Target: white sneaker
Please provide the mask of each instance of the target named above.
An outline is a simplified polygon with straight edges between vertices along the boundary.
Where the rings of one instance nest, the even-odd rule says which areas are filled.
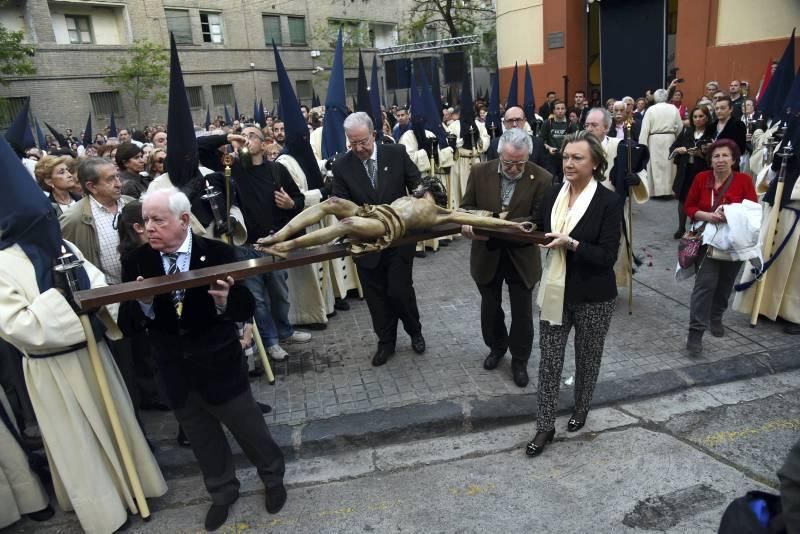
[[[312,338],[311,334],[306,332],[295,331],[292,336],[280,340],[280,343],[287,344],[302,344],[310,342]]]
[[[273,360],[277,361],[281,361],[285,359],[289,355],[281,346],[277,344],[266,348],[268,354]]]

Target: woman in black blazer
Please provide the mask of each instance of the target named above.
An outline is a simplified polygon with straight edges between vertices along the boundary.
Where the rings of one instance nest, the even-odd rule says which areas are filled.
[[[574,394],[575,405],[567,430],[573,433],[584,426],[599,372],[604,343],[615,307],[617,292],[613,267],[617,258],[623,213],[620,196],[597,183],[603,180],[606,161],[602,144],[590,133],[582,131],[565,137],[562,147],[564,185],[554,191],[543,204],[544,231],[554,239],[544,247],[548,249],[546,266],[541,280],[537,302],[541,310],[540,323],[540,341],[541,357],[539,367],[537,433],[525,451],[530,456],[537,456],[554,437],[555,412],[559,396],[559,388],[567,340],[571,329],[575,328],[576,377]]]

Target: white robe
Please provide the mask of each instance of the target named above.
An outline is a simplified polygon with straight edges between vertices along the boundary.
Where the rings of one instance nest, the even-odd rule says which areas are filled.
[[[628,287],[629,283],[630,267],[629,255],[626,237],[623,232],[620,237],[620,244],[617,260],[614,265],[617,287]],[[615,188],[609,178],[618,150],[620,139],[606,137],[607,142],[603,143],[606,155],[607,167],[605,171],[606,180],[600,183],[610,190],[615,192]],[[632,198],[638,204],[642,204],[648,201],[650,197],[646,175],[646,171],[642,170],[638,174],[641,180],[640,184],[632,188]],[[630,225],[626,202],[626,207],[624,211],[624,216],[626,228]],[[634,252],[636,245],[636,237],[634,232],[633,240]]]
[[[26,383],[46,448],[57,498],[62,509],[75,511],[83,529],[88,533],[106,534],[117,529],[127,520],[128,512],[137,510],[124,467],[102,399],[87,349],[81,349],[58,356],[46,358],[30,358],[29,354],[50,353],[85,341],[85,335],[79,319],[64,297],[55,288],[40,293],[32,264],[20,247],[15,245],[0,252],[0,335],[24,354],[23,369]],[[133,407],[121,375],[105,342],[100,340],[98,346],[112,394],[146,497],[162,496],[168,488],[134,415]],[[86,261],[84,265],[93,288],[107,286],[103,273]]]
[[[48,498],[37,475],[31,470],[24,452],[9,429],[0,421],[0,529],[12,524],[20,519],[22,515],[42,510],[48,505]],[[3,388],[0,386],[0,410],[4,410],[19,435],[19,429],[16,425],[12,411]]]
[[[675,178],[676,168],[668,158],[670,153],[670,148],[684,127],[677,108],[670,103],[660,103],[652,106],[645,113],[642,124],[639,143],[648,146],[650,158],[647,167],[648,188],[651,195],[656,197],[673,195],[672,186]]]
[[[800,324],[800,223],[783,250],[766,274],[766,279],[761,283],[765,284],[759,313],[773,321],[779,316],[787,321]],[[783,241],[791,229],[797,215],[793,210],[782,209],[779,213],[772,249],[773,253]],[[733,306],[734,310],[747,314],[751,313],[758,282],[747,290],[735,294]],[[768,259],[765,253],[768,221],[773,207],[762,202],[763,211],[759,241],[762,245],[762,252],[764,259]],[[791,194],[789,206],[800,210],[800,180],[797,180]],[[743,270],[740,283],[752,280],[754,275],[748,262]]]
[[[293,324],[328,324],[327,315],[333,313],[333,290],[329,270],[326,266],[327,262],[321,262],[294,267],[287,270],[290,306],[289,321]],[[305,210],[320,203],[321,195],[319,189],[309,190],[306,176],[296,159],[289,155],[282,154],[275,160],[287,169],[305,198]],[[309,233],[321,227],[316,224],[305,229]]]
[[[454,121],[447,127],[447,131],[458,138],[457,142],[458,158],[453,164],[449,177],[449,183],[445,184],[450,194],[450,209],[458,209],[462,198],[466,190],[467,183],[472,166],[480,162],[480,156],[488,150],[490,142],[489,136],[484,124],[476,120],[475,122],[476,126],[475,138],[478,143],[478,147],[472,150],[468,150],[461,148],[463,144],[460,127],[461,121]]]

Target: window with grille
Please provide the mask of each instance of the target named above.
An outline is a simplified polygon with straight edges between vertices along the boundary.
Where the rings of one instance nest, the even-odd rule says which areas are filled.
[[[288,16],[288,22],[289,36],[291,45],[305,45],[306,41],[305,18],[301,16],[302,17]]]
[[[0,102],[0,126],[8,127],[15,117],[20,113],[29,97],[12,97],[10,98],[3,98]]]
[[[263,15],[263,21],[265,40],[266,45],[271,45],[273,41],[277,45],[282,45],[283,43],[281,33],[281,27],[280,16],[276,15]]]
[[[220,14],[210,13],[200,13],[203,41],[207,43],[214,43],[219,44],[223,43],[222,22],[222,17]]]
[[[168,29],[174,36],[176,44],[193,44],[190,18],[188,10],[164,9]]]
[[[234,101],[234,90],[232,84],[225,85],[212,85],[212,97],[214,106],[232,105]]]
[[[94,113],[98,116],[108,116],[113,112],[117,118],[118,117],[122,116],[122,107],[119,92],[115,91],[111,91],[109,92],[102,92],[90,93],[91,102]]]
[[[89,16],[71,15],[65,15],[65,19],[68,32],[69,38],[71,44],[93,44],[93,39],[91,25]]]
[[[345,91],[347,96],[353,96],[357,95],[357,82],[358,84],[357,78],[347,78],[345,81]]]
[[[202,86],[190,86],[185,88],[190,108],[194,109],[198,109],[204,107],[204,102]]]
[[[303,102],[311,100],[312,96],[312,85],[310,81],[306,80],[298,80],[296,83],[296,90],[297,98]]]
[[[277,106],[280,99],[280,97],[279,82],[275,81],[271,82],[271,87],[273,103],[277,111]]]

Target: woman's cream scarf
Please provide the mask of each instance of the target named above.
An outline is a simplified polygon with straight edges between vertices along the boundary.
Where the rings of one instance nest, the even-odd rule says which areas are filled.
[[[554,248],[548,250],[545,269],[541,280],[537,298],[537,304],[540,309],[540,319],[546,321],[552,325],[561,325],[563,316],[566,273],[566,248]],[[597,189],[598,185],[596,179],[592,179],[579,195],[571,209],[569,207],[570,186],[569,182],[565,182],[560,191],[551,210],[551,231],[569,235],[584,215]]]

